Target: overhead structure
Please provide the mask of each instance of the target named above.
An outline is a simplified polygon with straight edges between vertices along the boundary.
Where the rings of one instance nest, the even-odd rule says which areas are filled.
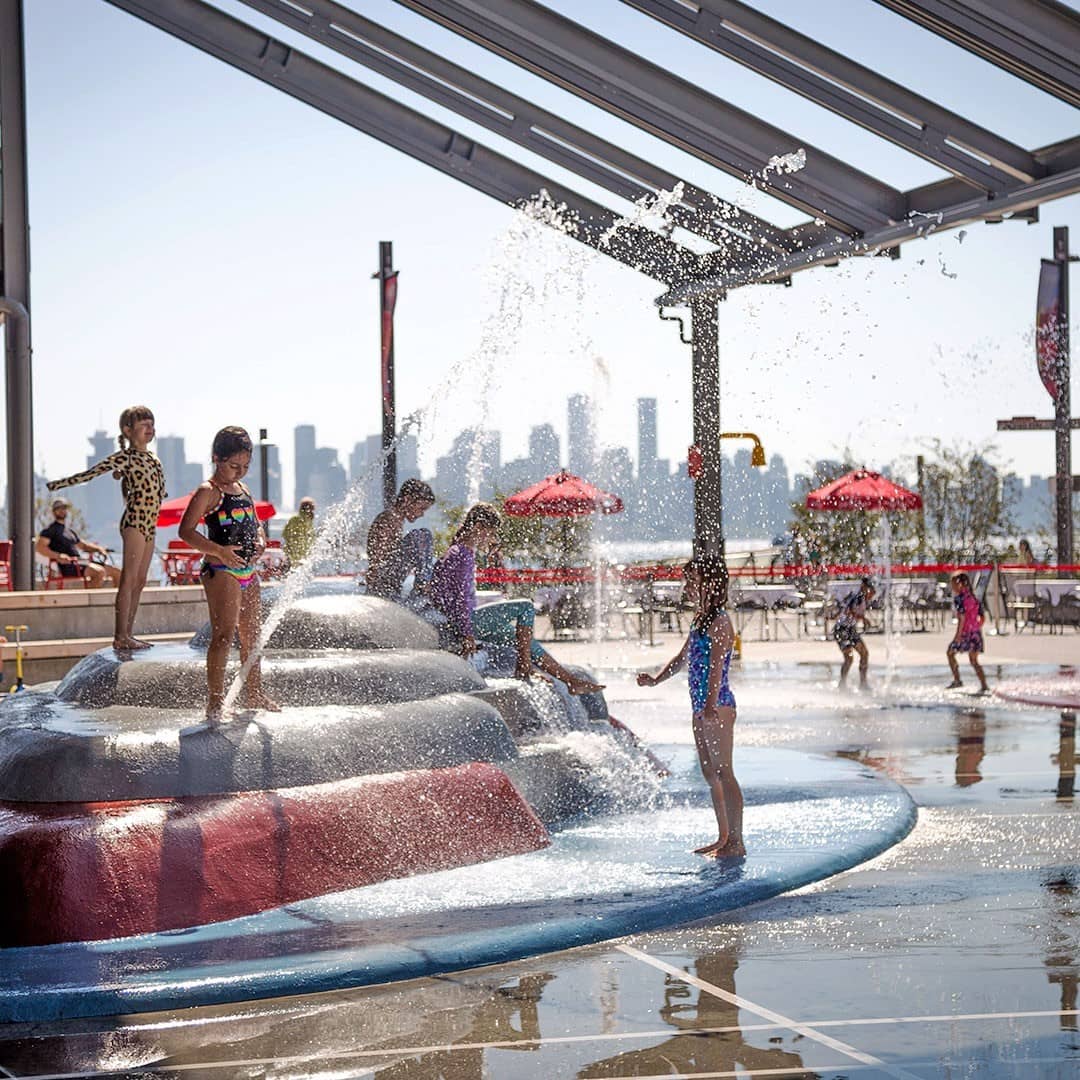
[[[979,221],[1035,220],[1040,203],[1080,191],[1080,133],[1050,146],[1028,147],[983,127],[737,0],[621,0],[625,4],[945,171],[946,178],[905,192],[820,149],[802,133],[785,131],[533,0],[395,0],[399,4],[714,168],[748,182],[806,217],[786,228],[725,199],[403,37],[335,0],[240,0],[254,11],[429,100],[621,200],[638,201],[664,193],[668,229],[622,219],[615,211],[492,148],[202,0],[105,0],[507,205],[522,206],[543,192],[562,209],[560,227],[580,241],[655,279],[665,289],[657,304],[690,308],[696,440],[704,455],[695,495],[697,552],[721,553],[717,303],[733,288],[756,283],[789,282],[795,272],[853,255],[898,254],[900,244],[929,232]],[[879,0],[879,4],[1063,101],[1080,106],[1080,14],[1053,0]],[[11,39],[0,42],[0,73],[17,65]],[[21,0],[0,0],[0,9],[15,10]],[[13,250],[5,227],[5,255]]]

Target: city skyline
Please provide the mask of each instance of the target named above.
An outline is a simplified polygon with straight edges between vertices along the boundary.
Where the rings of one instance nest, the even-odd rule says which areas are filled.
[[[606,446],[595,443],[594,406],[587,395],[573,394],[566,399],[565,440],[551,422],[529,428],[527,455],[503,460],[501,431],[464,428],[453,437],[448,453],[437,458],[432,468],[421,468],[416,435],[402,434],[397,443],[398,483],[415,476],[430,480],[441,503],[449,507],[511,494],[566,466],[623,498],[624,513],[604,524],[607,539],[644,541],[680,539],[691,536],[693,489],[684,461],[659,457],[657,399],[647,396],[636,400],[636,454],[627,446]],[[344,460],[338,448],[321,445],[316,424],[304,423],[293,427],[292,483],[287,482],[280,445],[266,444],[268,495],[280,515],[292,512],[302,497],[313,497],[321,512],[362,483],[362,517],[369,522],[382,507],[381,434],[370,434],[356,441]],[[749,447],[739,447],[723,455],[724,523],[727,537],[744,540],[773,539],[788,530],[792,502],[839,467],[838,456],[827,451],[803,469],[792,469],[782,453],[768,448],[765,468],[752,467]],[[1049,529],[1051,510],[1045,475],[1022,476],[1003,468],[1000,473],[1012,500],[1017,528],[1024,532]],[[119,485],[106,478],[67,491],[91,534],[111,535],[121,508]],[[153,446],[162,462],[170,498],[192,491],[208,474],[202,465],[188,460],[185,437],[163,434]],[[85,464],[89,466],[114,451],[115,442],[101,429],[87,438],[91,448]],[[257,497],[261,495],[260,446],[256,443],[246,483]],[[904,463],[888,462],[882,469],[903,479]],[[41,477],[39,487],[43,514],[48,510]]]

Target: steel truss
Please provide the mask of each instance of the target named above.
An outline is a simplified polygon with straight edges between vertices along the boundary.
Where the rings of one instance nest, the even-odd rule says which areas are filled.
[[[673,285],[697,275],[698,256],[655,232],[633,224],[620,224],[616,214],[560,184],[378,92],[249,25],[200,0],[108,0],[113,4],[304,102],[509,205],[523,205],[543,190],[566,209],[565,219],[575,223],[573,237],[660,281]]]
[[[669,212],[670,221],[717,246],[702,256],[643,226],[622,227],[610,243],[613,212],[198,0],[107,0],[192,44],[506,203],[519,206],[543,188],[579,222],[577,238],[669,286],[658,302],[668,306],[755,282],[788,281],[794,272],[854,254],[896,254],[899,244],[933,230],[980,220],[1035,219],[1039,203],[1080,190],[1080,137],[1049,147],[1026,150],[735,0],[626,0],[622,1],[952,173],[948,179],[902,193],[733,106],[531,0],[396,0],[406,7],[769,193],[816,218],[790,229],[781,229],[375,23],[335,0],[243,0],[248,6],[626,200],[637,201],[682,182],[682,195]],[[954,0],[878,0],[1007,69],[1063,96],[1080,85],[1080,16],[1049,0],[992,0],[977,6]],[[806,149],[806,166],[792,174],[769,169],[769,161],[798,147]]]

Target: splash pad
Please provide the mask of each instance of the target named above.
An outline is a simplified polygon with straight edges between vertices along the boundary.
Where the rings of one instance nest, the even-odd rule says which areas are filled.
[[[730,865],[701,860],[690,849],[716,826],[689,747],[658,748],[672,775],[661,781],[644,751],[608,720],[599,696],[584,704],[549,686],[482,678],[469,664],[436,649],[431,627],[398,605],[358,595],[301,598],[282,617],[264,658],[265,685],[285,705],[282,714],[244,713],[216,728],[201,723],[204,657],[197,647],[159,648],[123,662],[108,650],[83,660],[52,693],[32,691],[0,704],[0,877],[10,904],[0,980],[0,1021],[98,1015],[247,999],[391,981],[514,958],[704,917],[825,877],[886,849],[914,824],[914,805],[903,790],[862,767],[781,751],[749,751],[742,767],[751,857]]]

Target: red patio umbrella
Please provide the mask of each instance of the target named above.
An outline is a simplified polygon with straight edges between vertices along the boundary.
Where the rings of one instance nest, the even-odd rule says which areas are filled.
[[[922,499],[918,494],[892,482],[880,474],[860,467],[809,493],[806,499],[806,508],[814,510],[865,510],[874,511],[917,510],[922,508]]]
[[[502,507],[510,516],[541,516],[560,517],[583,516],[598,512],[606,515],[623,511],[623,503],[618,496],[604,491],[567,470],[563,470],[507,498]]]
[[[159,528],[163,528],[178,525],[181,520],[193,493],[168,500],[161,505],[156,523]],[[275,515],[276,509],[272,503],[256,500],[255,504],[256,514],[260,521],[268,520]]]

